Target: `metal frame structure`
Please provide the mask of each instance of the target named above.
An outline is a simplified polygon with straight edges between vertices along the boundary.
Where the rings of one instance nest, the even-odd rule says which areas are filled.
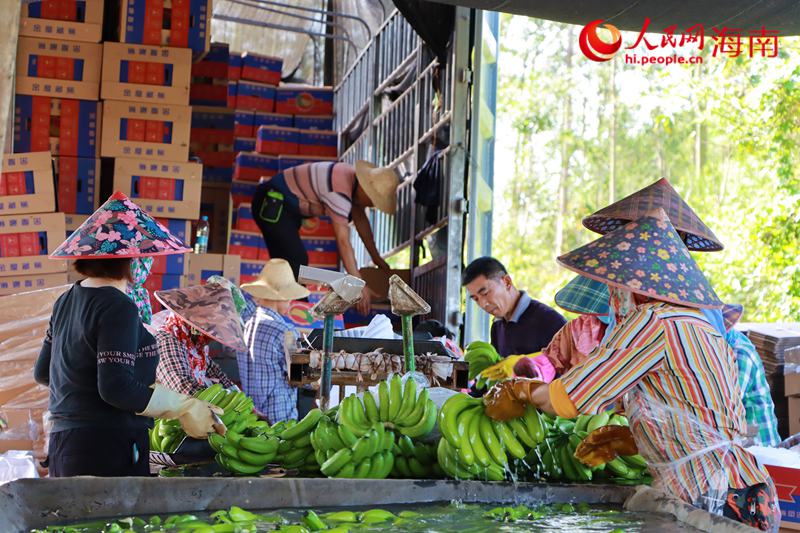
[[[411,285],[432,307],[431,314],[423,317],[441,320],[451,332],[458,333],[462,324],[462,301],[460,284],[467,205],[465,195],[470,145],[469,118],[471,113],[472,81],[471,68],[475,20],[481,12],[465,8],[456,8],[454,30],[447,63],[442,66],[398,10],[390,15],[335,88],[336,130],[340,132],[340,159],[351,163],[365,158],[378,165],[395,167],[403,179],[398,191],[396,215],[392,216],[373,210],[370,215],[377,248],[384,257],[406,253],[411,272]],[[428,223],[423,210],[414,201],[413,181],[432,148],[442,149],[445,176],[440,185],[440,203],[436,210],[435,223]],[[363,266],[372,262],[357,235],[353,230],[357,262]],[[433,250],[430,259],[421,257],[425,239],[435,239],[444,245]],[[450,132],[446,147],[436,141],[444,131]],[[437,80],[440,94],[433,89]]]

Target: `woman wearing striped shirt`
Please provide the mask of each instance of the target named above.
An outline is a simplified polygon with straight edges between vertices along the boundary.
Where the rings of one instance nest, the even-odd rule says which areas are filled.
[[[308,255],[299,233],[303,218],[327,216],[331,219],[342,264],[348,274],[360,277],[350,236],[349,222],[352,222],[375,265],[388,271],[389,267],[378,251],[365,209],[372,206],[390,215],[396,212],[396,191],[399,181],[396,173],[391,168],[378,168],[365,161],[359,161],[354,165],[326,161],[300,165],[268,178],[263,178],[254,195],[252,203],[253,218],[261,231],[272,258],[283,258],[289,262],[296,278],[301,265],[308,265]],[[362,299],[357,306],[363,314],[369,311],[372,292],[365,286]]]
[[[562,376],[545,387],[534,381],[508,381],[491,393],[486,413],[498,419],[511,418],[526,402],[563,417],[598,413],[612,408],[616,400],[623,399],[637,448],[649,463],[655,486],[696,506],[764,530],[772,530],[778,524],[774,485],[750,453],[741,446],[746,426],[737,377],[736,361],[725,339],[699,308],[722,306],[662,210],[658,210],[558,259],[563,266],[608,285],[611,293],[610,305],[618,323],[600,346]]]

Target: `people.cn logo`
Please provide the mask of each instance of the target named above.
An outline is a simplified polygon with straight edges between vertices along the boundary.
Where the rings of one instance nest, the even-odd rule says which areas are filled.
[[[610,60],[620,48],[622,43],[622,38],[620,32],[614,25],[608,24],[602,24],[604,21],[599,19],[591,22],[582,29],[579,36],[579,45],[584,55],[592,61],[603,62]],[[611,33],[611,42],[606,42],[600,39],[597,32],[598,28],[601,25]]]

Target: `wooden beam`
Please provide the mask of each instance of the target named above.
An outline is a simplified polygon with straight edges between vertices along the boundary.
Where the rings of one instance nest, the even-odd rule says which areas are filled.
[[[16,57],[21,7],[24,2],[17,0],[0,0],[0,13],[4,13],[3,20],[4,29],[0,34],[0,147],[5,152],[11,152],[11,142],[13,138],[13,114],[12,109],[14,94],[14,78],[16,67]],[[0,158],[0,171],[2,171],[2,158]]]

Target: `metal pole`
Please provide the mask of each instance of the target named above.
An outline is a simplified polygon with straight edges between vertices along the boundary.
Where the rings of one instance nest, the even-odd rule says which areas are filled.
[[[332,375],[332,362],[331,355],[333,350],[334,314],[326,314],[324,318],[323,339],[323,354],[322,371],[320,391],[321,401],[320,407],[323,411],[329,408]]]
[[[412,319],[412,315],[401,315],[401,321],[403,341],[404,358],[405,372],[415,372],[415,358],[413,336]]]

